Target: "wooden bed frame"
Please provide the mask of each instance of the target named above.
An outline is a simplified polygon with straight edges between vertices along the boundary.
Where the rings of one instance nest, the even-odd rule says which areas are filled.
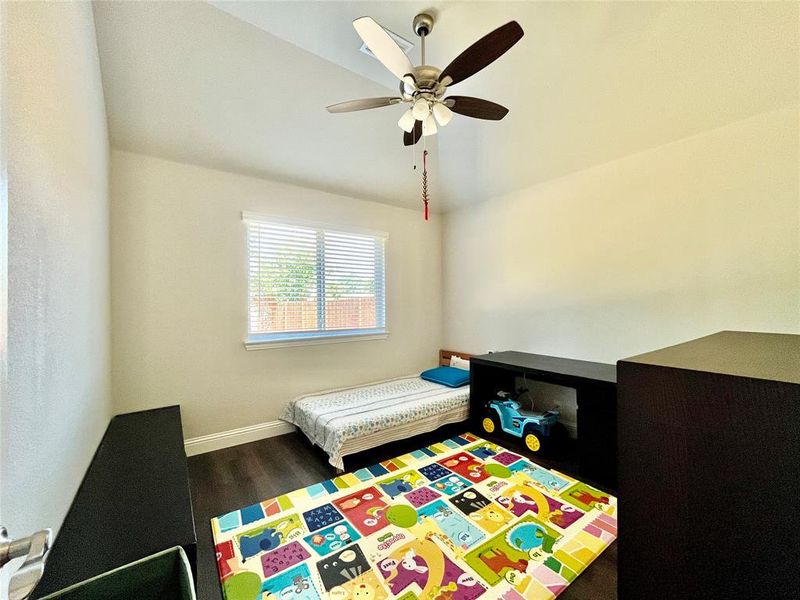
[[[473,354],[443,349],[439,349],[439,366],[449,366],[451,357],[455,355],[461,358],[468,360],[472,358]]]

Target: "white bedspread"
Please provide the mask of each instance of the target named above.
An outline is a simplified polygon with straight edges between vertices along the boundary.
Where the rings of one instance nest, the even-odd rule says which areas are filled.
[[[331,464],[342,469],[342,448],[347,442],[356,438],[395,428],[439,414],[467,408],[469,403],[469,386],[451,388],[423,380],[418,375],[414,375],[370,384],[300,396],[288,405],[281,418],[300,428],[311,441],[325,450],[329,454]]]

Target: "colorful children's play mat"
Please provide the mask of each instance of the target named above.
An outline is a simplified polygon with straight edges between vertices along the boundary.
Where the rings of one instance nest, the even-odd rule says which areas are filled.
[[[617,499],[563,474],[540,467],[517,454],[467,433],[382,463],[228,513],[212,520],[219,574],[226,600],[290,599],[295,600],[403,600],[544,599],[556,597],[615,539],[617,530]]]

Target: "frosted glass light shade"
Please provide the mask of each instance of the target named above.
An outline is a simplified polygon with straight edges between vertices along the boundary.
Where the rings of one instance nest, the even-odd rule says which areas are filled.
[[[452,111],[445,105],[439,102],[437,102],[433,107],[432,111],[437,121],[440,126],[445,126],[449,123],[453,116]]]
[[[423,98],[419,98],[414,104],[413,109],[413,115],[416,120],[424,121],[428,117],[430,113],[430,109],[428,101]]]
[[[409,110],[405,111],[398,121],[398,126],[404,131],[410,133],[413,129],[415,125],[416,121],[412,109],[407,109]]]
[[[433,135],[437,133],[437,129],[436,122],[432,114],[428,114],[430,115],[423,121],[422,136],[426,136]]]

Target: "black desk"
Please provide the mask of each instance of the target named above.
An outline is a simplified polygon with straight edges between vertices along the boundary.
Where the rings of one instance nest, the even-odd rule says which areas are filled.
[[[528,379],[576,389],[577,403],[578,454],[580,474],[612,487],[616,488],[616,369],[615,365],[511,351],[504,351],[472,357],[471,364],[470,420],[473,430],[481,432],[480,421],[485,412],[485,404],[501,390],[514,393],[515,389],[515,378],[524,376]]]
[[[32,596],[37,598],[170,547],[182,546],[186,552],[196,578],[196,540],[179,405],[121,415],[112,419],[80,486],[47,558],[43,576]]]

